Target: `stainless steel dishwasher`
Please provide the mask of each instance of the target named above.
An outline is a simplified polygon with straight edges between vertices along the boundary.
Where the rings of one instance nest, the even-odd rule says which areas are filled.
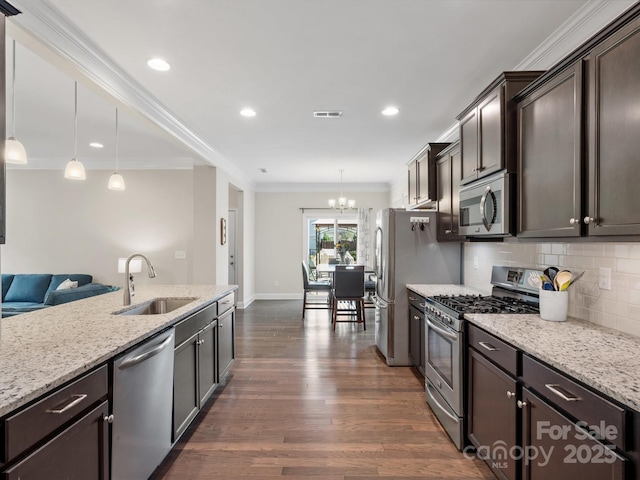
[[[171,450],[172,395],[174,355],[174,328],[153,338],[119,357],[113,363],[113,398],[112,455],[111,476],[112,480],[146,480]]]

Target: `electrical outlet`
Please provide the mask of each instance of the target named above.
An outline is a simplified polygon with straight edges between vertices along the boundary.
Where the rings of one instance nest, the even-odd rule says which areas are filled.
[[[474,256],[473,259],[473,268],[476,270],[480,269],[479,268],[479,258],[476,256]]]
[[[175,251],[175,259],[186,259],[186,251]]]
[[[598,285],[600,289],[611,290],[611,268],[601,267],[600,266],[599,271]]]
[[[275,280],[274,282],[274,286],[277,286],[275,287],[279,286],[279,281]]]

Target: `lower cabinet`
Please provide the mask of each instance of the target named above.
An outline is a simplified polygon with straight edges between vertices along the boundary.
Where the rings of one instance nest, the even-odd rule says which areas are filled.
[[[517,461],[509,457],[508,453],[517,445],[517,408],[516,403],[517,381],[479,353],[470,347],[468,353],[468,382],[470,395],[468,401],[468,436],[471,443],[485,459],[498,479],[517,479]]]
[[[630,441],[632,412],[614,403],[595,390],[586,387],[474,325],[468,324],[468,347],[467,432],[469,440],[476,449],[476,455],[487,463],[500,480],[564,480],[569,479],[592,480],[624,480],[632,478],[629,458],[634,456],[635,442]]]
[[[408,349],[409,357],[412,363],[420,372],[424,377],[425,373],[426,352],[425,341],[425,315],[426,299],[422,296],[408,290],[409,313],[409,342]]]
[[[218,329],[218,379],[222,380],[235,357],[235,337],[234,333],[235,327],[235,310],[231,309],[218,318],[217,331]]]

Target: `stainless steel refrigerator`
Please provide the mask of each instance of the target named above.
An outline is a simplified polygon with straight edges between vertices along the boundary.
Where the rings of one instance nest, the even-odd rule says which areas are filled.
[[[376,295],[375,328],[376,345],[390,366],[407,366],[412,364],[409,357],[409,329],[407,284],[459,284],[461,277],[461,256],[462,248],[460,243],[438,243],[436,235],[437,229],[437,212],[427,211],[407,211],[403,209],[384,209],[377,213],[375,247]]]

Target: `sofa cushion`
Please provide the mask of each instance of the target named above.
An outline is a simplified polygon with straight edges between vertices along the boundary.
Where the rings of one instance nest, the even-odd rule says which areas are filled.
[[[45,297],[52,291],[55,291],[62,282],[68,279],[72,281],[78,281],[78,287],[88,284],[92,282],[92,276],[85,274],[56,274],[51,276],[51,281],[46,292]]]
[[[106,293],[112,291],[110,286],[97,283],[90,283],[77,288],[62,290],[56,290],[49,292],[44,303],[49,306],[58,305],[69,302],[89,297]]]
[[[1,276],[2,290],[2,301],[4,302],[5,297],[8,290],[14,278],[14,274],[2,274]]]
[[[4,302],[2,305],[2,312],[26,312],[41,309],[44,307],[44,303],[28,302]]]
[[[4,298],[4,302],[26,302],[43,303],[45,294],[51,281],[52,274],[20,274],[15,276]]]

